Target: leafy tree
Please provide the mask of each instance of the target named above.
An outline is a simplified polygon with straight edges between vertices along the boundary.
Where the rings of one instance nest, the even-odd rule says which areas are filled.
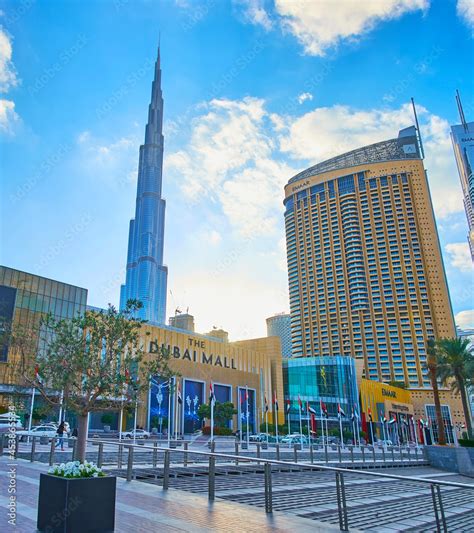
[[[452,390],[460,393],[468,436],[472,438],[473,434],[466,389],[466,385],[471,384],[474,378],[474,354],[469,339],[463,338],[444,338],[437,341],[438,353],[438,366],[437,373],[443,384],[450,384]]]
[[[406,389],[407,387],[405,382],[403,381],[392,380],[388,382],[389,385],[402,389]]]
[[[221,403],[216,401],[214,408],[214,420],[215,426],[220,427],[226,427],[228,423],[233,417],[237,412],[232,402],[225,402]],[[210,420],[211,416],[211,408],[209,404],[204,404],[204,403],[199,406],[198,410],[198,414],[201,418],[205,418]]]
[[[438,385],[438,354],[437,345],[434,339],[428,339],[427,344],[427,350],[426,365],[433,392],[438,433],[438,443],[441,445],[446,445],[446,439],[445,430],[440,401]]]
[[[110,305],[105,312],[89,311],[70,319],[55,320],[50,314],[42,320],[39,331],[40,339],[34,358],[25,354],[21,363],[22,375],[26,383],[35,387],[50,406],[58,406],[61,401],[59,391],[63,391],[63,404],[76,413],[78,425],[77,456],[82,463],[85,459],[88,412],[105,411],[121,406],[128,407],[135,404],[143,393],[148,389],[150,376],[158,374],[166,378],[172,374],[168,366],[170,352],[163,348],[153,354],[153,358],[145,361],[145,353],[140,334],[145,322],[134,317],[135,311],[143,306],[140,302],[129,300],[123,312]]]

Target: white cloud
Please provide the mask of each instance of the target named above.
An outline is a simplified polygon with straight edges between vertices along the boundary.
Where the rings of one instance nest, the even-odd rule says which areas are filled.
[[[255,25],[261,25],[264,29],[269,30],[271,29],[273,25],[268,13],[265,9],[264,4],[264,0],[238,0],[235,2],[243,7],[243,14],[245,21]]]
[[[284,0],[275,0],[275,10],[274,16],[282,28],[295,36],[302,45],[306,54],[322,56],[330,48],[335,46],[344,41],[353,41],[372,30],[379,24],[385,21],[397,19],[406,14],[418,11],[423,11],[429,8],[429,0],[367,0],[363,1],[351,0],[336,1],[332,0],[300,0],[296,1]],[[244,15],[246,20],[256,24],[260,24],[268,30],[272,25],[268,13],[264,8],[264,2],[259,0],[247,0],[239,3],[244,5]]]
[[[460,312],[455,315],[455,321],[456,325],[462,328],[471,329],[469,328],[474,328],[474,310],[466,310]]]
[[[77,138],[77,143],[79,150],[80,163],[85,170],[96,179],[100,179],[113,185],[127,185],[136,181],[137,175],[139,147],[139,139],[134,134],[127,137],[121,137],[116,140],[106,141],[95,137],[87,130],[80,133]]]
[[[338,105],[330,107],[317,108],[295,119],[287,119],[288,128],[280,136],[281,150],[294,158],[309,161],[313,164],[365,145],[392,138],[398,134],[398,130],[413,124],[412,108],[408,103],[397,109],[384,109],[358,110],[345,106]],[[449,123],[444,119],[432,114],[422,106],[417,106],[426,154],[425,164],[428,174],[434,206],[437,216],[443,218],[449,215],[463,210],[462,196],[449,133]]]
[[[459,16],[474,30],[474,0],[458,0],[456,8],[458,16]]]
[[[470,252],[468,242],[462,243],[450,243],[445,246],[450,262],[453,267],[458,269],[462,272],[472,272],[474,269]]]
[[[307,99],[308,100],[310,101],[313,100],[313,96],[312,94],[308,92],[303,92],[305,93],[300,94],[297,99],[300,104],[304,103]]]
[[[212,245],[215,246],[219,244],[222,240],[222,236],[219,232],[215,230],[210,230],[212,231],[207,232],[205,236],[206,240]]]
[[[274,154],[275,146],[272,121],[264,107],[264,101],[256,98],[245,98],[241,101],[223,100],[214,100],[199,107],[205,112],[191,121],[192,132],[188,145],[183,149],[166,156],[165,162],[167,171],[180,180],[182,191],[191,201],[206,198],[219,205],[234,229],[243,235],[256,233],[260,235],[272,232],[281,213],[281,197],[284,184],[295,170],[279,159],[278,154]]]
[[[18,85],[19,81],[16,74],[16,71],[12,62],[12,45],[10,36],[2,29],[0,29],[0,92],[6,93],[10,89]]]
[[[10,36],[4,30],[0,28],[0,93],[6,93],[19,84],[15,68],[12,62],[12,45]],[[19,122],[20,118],[15,109],[15,102],[9,99],[0,99],[0,132],[10,135],[14,135],[15,125]]]
[[[14,125],[19,121],[19,117],[15,110],[15,104],[12,100],[0,99],[0,131],[7,134],[12,134],[14,130]]]

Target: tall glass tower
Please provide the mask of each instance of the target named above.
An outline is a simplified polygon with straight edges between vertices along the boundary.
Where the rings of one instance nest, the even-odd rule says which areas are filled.
[[[137,313],[138,317],[154,323],[164,324],[166,315],[167,269],[163,264],[165,201],[162,197],[162,175],[164,138],[162,133],[163,111],[163,101],[161,83],[160,50],[158,48],[151,98],[148,111],[148,120],[145,132],[145,142],[140,147],[135,218],[130,221],[125,284],[121,286],[120,301],[120,308],[123,309],[128,299],[137,299],[143,303],[143,308]]]

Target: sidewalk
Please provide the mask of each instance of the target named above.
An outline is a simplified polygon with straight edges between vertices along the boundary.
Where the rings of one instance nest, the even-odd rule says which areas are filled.
[[[296,531],[300,533],[313,532],[339,531],[338,527],[332,527],[328,524],[275,512],[268,516],[264,511],[247,506],[218,499],[213,503],[209,503],[206,496],[197,495],[174,489],[164,491],[159,487],[141,482],[133,481],[128,483],[122,479],[117,479],[116,532],[128,533],[132,531],[143,532],[174,532],[178,531],[198,533],[211,531],[242,532],[291,532]],[[36,532],[37,501],[40,472],[47,472],[48,467],[44,464],[32,463],[19,459],[15,461],[17,499],[16,526],[8,525],[8,508],[9,496],[8,491],[10,463],[7,457],[0,457],[0,503],[2,510],[0,517],[0,530],[10,532]]]

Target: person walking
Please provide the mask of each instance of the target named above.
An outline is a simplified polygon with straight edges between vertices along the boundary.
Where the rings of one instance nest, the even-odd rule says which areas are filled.
[[[66,422],[62,421],[59,426],[56,432],[58,436],[58,438],[55,447],[57,448],[60,444],[61,446],[61,450],[64,451],[64,441],[63,436],[65,431],[65,423]]]

